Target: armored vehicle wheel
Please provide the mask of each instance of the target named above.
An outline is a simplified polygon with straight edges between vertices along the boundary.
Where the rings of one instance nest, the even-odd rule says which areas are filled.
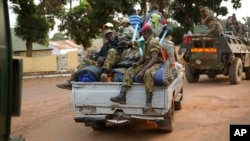
[[[196,74],[192,73],[192,71],[190,65],[187,63],[186,62],[185,69],[185,74],[186,78],[189,83],[194,83],[198,81],[199,79],[199,74]]]
[[[229,66],[229,80],[231,84],[239,84],[241,82],[242,78],[243,69],[242,62],[240,58],[236,57],[233,61]]]
[[[106,129],[106,122],[105,121],[103,122],[94,122],[96,123],[91,126],[93,130],[97,131],[101,131]]]
[[[250,67],[246,67],[248,68],[245,68],[245,73],[247,81],[248,80],[250,80]]]
[[[174,105],[174,101],[173,100],[171,106],[169,110],[165,116],[165,118],[164,116],[165,120],[157,121],[158,129],[159,129],[163,132],[167,132],[168,133],[173,131],[174,125],[174,113],[175,109]]]

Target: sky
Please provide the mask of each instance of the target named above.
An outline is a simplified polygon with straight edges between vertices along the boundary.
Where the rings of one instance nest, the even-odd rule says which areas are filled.
[[[236,14],[237,20],[239,20],[243,23],[245,23],[243,19],[242,18],[247,16],[250,17],[250,9],[249,11],[250,0],[242,0],[241,4],[242,2],[241,8],[236,10],[232,8],[231,0],[229,0],[226,2],[223,1],[221,5],[222,6],[226,6],[228,8],[228,12],[230,12],[224,17],[222,17],[222,19],[226,19],[226,18],[234,13]],[[221,18],[220,16],[219,18]]]
[[[231,0],[229,0],[226,2],[223,1],[221,4],[221,6],[225,6],[227,7],[229,12],[226,16],[222,17],[218,17],[224,19],[228,19],[226,18],[234,13],[236,14],[237,20],[240,20],[243,24],[244,22],[244,20],[242,18],[247,16],[250,17],[250,9],[249,11],[250,0],[242,0],[242,4],[241,8],[236,10],[232,8]],[[16,19],[16,15],[12,12],[11,8],[9,8],[10,22],[10,27],[13,28],[15,24]],[[51,37],[55,34],[53,33],[59,32],[56,30],[58,30],[57,26],[55,26],[53,31],[51,31],[49,35],[51,39]],[[57,24],[60,24],[58,23],[59,21],[57,20]]]

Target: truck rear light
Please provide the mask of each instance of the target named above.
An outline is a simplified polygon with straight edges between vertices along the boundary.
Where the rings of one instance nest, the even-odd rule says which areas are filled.
[[[184,44],[190,44],[191,41],[191,37],[189,36],[184,36],[183,41]]]
[[[217,52],[217,48],[191,48],[191,52],[197,52],[210,53],[216,53]]]

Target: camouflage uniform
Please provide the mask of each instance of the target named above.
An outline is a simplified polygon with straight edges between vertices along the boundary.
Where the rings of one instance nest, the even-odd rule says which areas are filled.
[[[210,21],[210,20],[214,18],[213,11],[209,8],[205,6],[201,12],[200,15],[201,13],[201,19],[203,19],[207,17],[208,15],[208,19],[204,22],[208,27],[208,25]]]
[[[158,41],[151,36],[146,42],[143,51],[144,63],[135,68],[131,67],[129,68],[125,74],[122,84],[124,86],[131,87],[132,83],[133,83],[133,79],[136,75],[139,72],[150,62],[151,58],[151,54],[154,50],[155,51],[158,53],[158,58],[157,62],[150,68],[145,71],[143,78],[145,85],[145,91],[148,92],[153,92],[154,88],[154,76],[156,72],[156,71],[162,64],[164,60],[163,61],[163,57],[161,53],[161,47]]]
[[[125,36],[131,39],[132,39],[134,31],[134,29],[130,24],[129,26],[124,28],[123,31],[123,33],[121,34],[125,34]],[[138,35],[137,36],[138,38]]]
[[[126,60],[138,60],[140,57],[139,51],[138,47],[132,47],[128,48],[124,50],[123,51],[120,58],[119,57],[119,61]]]
[[[104,62],[98,62],[98,64],[97,65],[108,71],[110,71],[111,68],[116,64],[119,59],[119,56],[123,51],[126,47],[127,46],[119,44],[119,40],[118,37],[116,37],[114,42],[106,42],[101,49],[98,55],[100,57],[106,58]]]
[[[108,71],[110,71],[112,67],[116,64],[119,57],[118,54],[117,50],[113,48],[112,48],[108,50],[107,56],[103,64],[99,64],[97,65],[101,67],[102,65],[102,68]]]
[[[208,34],[212,36],[219,36],[223,33],[223,29],[221,24],[216,19],[212,19],[209,24],[208,27]]]
[[[237,34],[237,31],[235,22],[233,17],[232,16],[228,17],[228,19],[226,21],[226,26],[227,30],[229,30],[233,32],[235,34]]]

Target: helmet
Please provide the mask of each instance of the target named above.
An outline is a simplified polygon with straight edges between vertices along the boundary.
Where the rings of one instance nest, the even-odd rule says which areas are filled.
[[[126,23],[130,24],[130,20],[128,18],[124,18],[122,19],[120,24]]]

